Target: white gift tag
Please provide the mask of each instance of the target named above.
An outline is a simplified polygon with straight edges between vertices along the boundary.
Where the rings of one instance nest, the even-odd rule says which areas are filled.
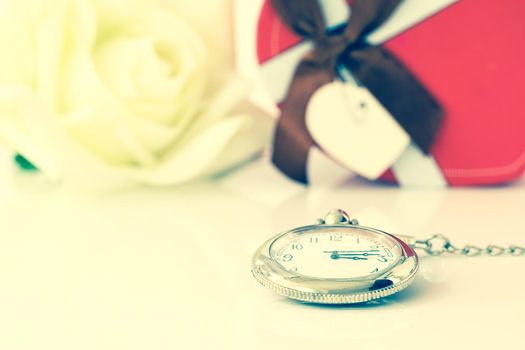
[[[324,86],[316,91],[310,100],[307,107],[306,120],[307,127],[312,137],[328,155],[358,174],[369,179],[376,179],[393,164],[410,143],[410,137],[366,88],[360,87],[351,82],[334,82]]]

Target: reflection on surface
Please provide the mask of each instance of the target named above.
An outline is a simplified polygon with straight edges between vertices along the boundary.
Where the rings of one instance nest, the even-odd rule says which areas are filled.
[[[442,256],[438,257],[432,256],[424,256],[420,261],[420,276],[430,283],[441,283],[445,281],[448,277],[448,268],[447,259],[452,257],[446,256]]]
[[[243,349],[250,348],[251,342],[256,342],[261,349],[269,342],[274,343],[289,337],[296,338],[301,344],[306,341],[321,345],[328,338],[333,345],[340,344],[341,346],[350,340],[358,340],[375,339],[390,336],[394,334],[408,332],[412,326],[419,318],[415,311],[394,300],[386,299],[365,305],[366,304],[347,306],[323,306],[301,303],[278,297],[270,298],[258,300],[243,297],[240,301],[237,316],[237,322],[238,328],[235,336],[238,340],[237,349]]]
[[[347,187],[299,192],[285,200],[268,204],[239,195],[217,183],[206,183],[171,189],[144,188],[101,194],[77,194],[64,191],[58,186],[47,187],[26,177],[15,186],[0,184],[0,311],[0,349],[223,349],[314,349],[350,346],[371,349],[397,349],[391,344],[403,344],[403,350],[419,349],[438,330],[447,334],[457,348],[496,348],[504,338],[518,347],[523,343],[524,283],[525,258],[466,258],[454,257],[432,258],[421,255],[421,272],[410,287],[386,299],[365,305],[331,307],[306,305],[277,296],[259,285],[250,275],[250,257],[261,243],[278,232],[310,223],[333,207],[345,208],[363,224],[422,238],[434,233],[444,233],[460,244],[524,244],[523,213],[525,206],[525,186],[450,190],[436,195],[418,191],[403,191],[391,186],[377,186],[366,183],[350,183]],[[480,329],[490,331],[480,340]]]

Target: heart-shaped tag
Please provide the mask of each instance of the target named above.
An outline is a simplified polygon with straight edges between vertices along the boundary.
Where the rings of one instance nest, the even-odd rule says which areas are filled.
[[[410,143],[410,137],[391,115],[366,88],[358,86],[354,83],[337,81],[326,85],[317,90],[310,100],[307,107],[306,120],[307,127],[312,137],[323,150],[331,157],[347,168],[368,179],[376,179],[384,173],[396,160],[400,156]]]

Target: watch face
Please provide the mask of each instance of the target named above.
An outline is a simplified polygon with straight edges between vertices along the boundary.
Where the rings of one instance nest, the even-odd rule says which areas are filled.
[[[276,239],[270,247],[270,256],[288,271],[305,276],[316,278],[351,279],[360,278],[382,273],[396,264],[402,256],[402,248],[397,241],[385,234],[359,227],[324,227],[326,228],[307,229],[300,231],[290,232]]]

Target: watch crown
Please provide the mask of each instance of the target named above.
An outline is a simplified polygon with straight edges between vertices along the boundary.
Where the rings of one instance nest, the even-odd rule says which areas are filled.
[[[340,209],[331,209],[326,215],[324,219],[324,223],[330,225],[339,225],[348,224],[352,222],[349,215],[344,211]]]

